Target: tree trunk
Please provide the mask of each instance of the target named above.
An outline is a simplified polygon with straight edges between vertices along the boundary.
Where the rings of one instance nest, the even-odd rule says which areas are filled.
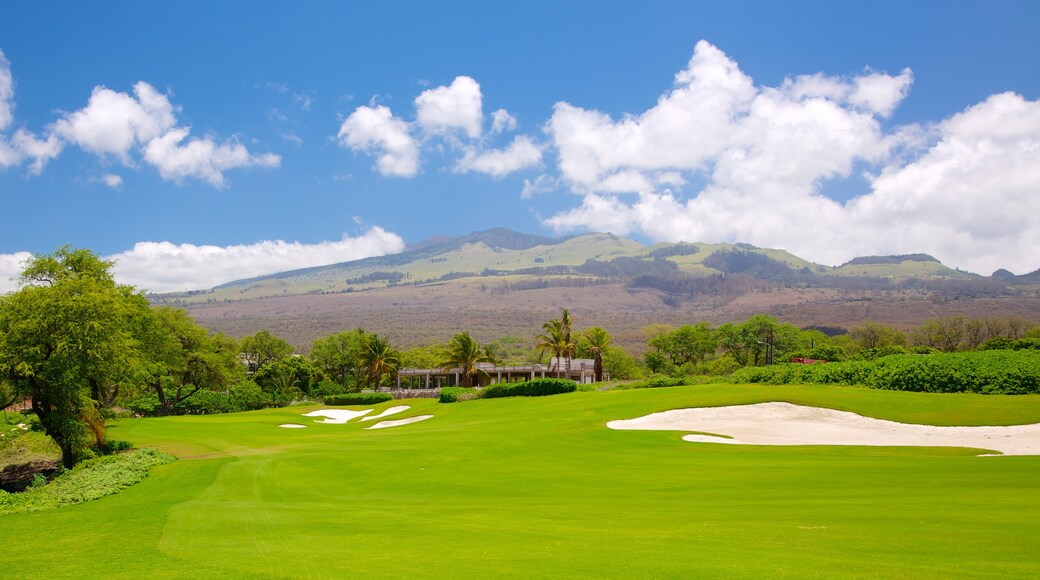
[[[601,382],[603,379],[603,362],[601,353],[597,352],[595,356],[594,369],[595,378],[596,382]]]

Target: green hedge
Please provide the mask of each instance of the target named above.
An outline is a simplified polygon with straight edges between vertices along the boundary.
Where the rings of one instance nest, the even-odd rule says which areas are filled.
[[[440,389],[439,398],[439,402],[444,403],[452,403],[477,398],[480,396],[478,390],[474,388],[456,387],[445,387]]]
[[[659,376],[624,384],[617,387],[620,389],[633,389],[656,388],[682,386],[692,384],[684,377],[676,377]]]
[[[392,394],[380,392],[373,392],[371,393],[349,393],[327,396],[324,398],[325,404],[341,406],[346,405],[373,405],[392,400]]]
[[[524,396],[528,397],[543,396],[573,392],[577,390],[577,385],[575,381],[566,379],[544,378],[518,383],[509,383],[492,385],[484,388],[481,394],[481,398],[494,398]]]
[[[1040,393],[1040,352],[1033,350],[992,350],[925,355],[897,355],[880,358],[873,361],[856,361],[808,365],[786,364],[741,369],[732,375],[733,382],[778,384],[807,383],[861,385],[879,389],[942,393],[965,392],[992,394],[1021,394]]]

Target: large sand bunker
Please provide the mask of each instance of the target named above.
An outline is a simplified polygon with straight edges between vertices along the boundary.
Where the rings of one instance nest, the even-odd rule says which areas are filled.
[[[776,402],[737,406],[681,409],[657,413],[630,420],[620,420],[607,423],[608,428],[624,430],[698,431],[728,436],[733,439],[703,435],[687,435],[682,438],[687,441],[761,445],[825,445],[969,447],[999,451],[1008,455],[1040,455],[1040,424],[1012,426],[948,427],[908,424],[870,418],[848,412]]]
[[[305,417],[326,417],[321,421],[315,420],[316,423],[333,424],[344,424],[358,417],[362,417],[358,422],[374,420],[406,411],[411,407],[405,405],[389,407],[379,414],[374,416],[365,416],[373,410],[369,409],[357,411],[341,409],[323,409],[304,414]],[[434,415],[423,415],[394,421],[379,421],[367,429],[379,429],[404,425],[431,418]],[[279,427],[290,428],[298,428],[306,426],[291,424],[284,424]]]

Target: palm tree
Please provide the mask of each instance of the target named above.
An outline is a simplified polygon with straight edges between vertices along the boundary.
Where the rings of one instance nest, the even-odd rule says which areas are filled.
[[[467,331],[453,336],[448,343],[447,350],[448,359],[440,365],[443,369],[459,368],[463,376],[463,387],[473,387],[473,377],[479,374],[487,377],[487,373],[477,367],[477,364],[494,361],[482,350],[477,342]]]
[[[383,339],[372,333],[360,358],[361,366],[366,372],[369,383],[374,383],[377,391],[381,386],[382,380],[385,374],[396,372],[398,365],[398,359],[397,354],[391,346],[388,339]]]
[[[556,360],[555,364],[557,377],[559,377],[560,372],[559,365],[559,361],[562,357],[570,355],[574,348],[574,344],[569,341],[569,331],[566,330],[562,321],[558,319],[552,319],[543,325],[544,334],[540,335],[536,337],[538,341],[537,347],[543,353],[547,351],[552,352]]]
[[[585,330],[582,335],[582,345],[585,351],[593,355],[594,359],[594,365],[595,381],[599,382],[603,380],[603,354],[606,350],[612,341],[612,337],[602,328],[597,326]]]

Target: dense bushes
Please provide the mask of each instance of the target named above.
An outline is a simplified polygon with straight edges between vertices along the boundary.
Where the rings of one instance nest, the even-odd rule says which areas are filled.
[[[373,405],[392,400],[393,396],[389,393],[379,392],[366,393],[348,393],[326,396],[324,400],[326,405]]]
[[[445,387],[440,389],[439,398],[439,402],[444,403],[452,403],[477,398],[479,394],[478,389],[462,387]]]
[[[893,355],[870,361],[856,361],[811,365],[783,364],[766,367],[745,368],[733,374],[733,381],[739,383],[767,383],[771,384],[818,383],[861,385],[879,389],[926,392],[967,392],[993,394],[1019,394],[1040,393],[1040,352],[1033,350],[1008,351],[994,350],[972,352],[923,355]]]
[[[578,388],[575,381],[566,379],[544,378],[518,383],[507,383],[491,385],[483,389],[481,398],[494,398],[524,396],[529,397],[543,396],[573,392]]]
[[[445,387],[440,390],[440,403],[450,403],[481,398],[530,397],[545,396],[573,392],[577,391],[577,384],[574,380],[551,378],[543,378],[524,382],[495,384],[482,389],[458,387]]]

